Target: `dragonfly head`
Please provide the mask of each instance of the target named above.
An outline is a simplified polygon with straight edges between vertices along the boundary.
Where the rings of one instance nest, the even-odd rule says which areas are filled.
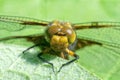
[[[53,21],[49,26],[47,30],[46,31],[47,35],[46,38],[48,42],[49,40],[52,49],[56,51],[62,51],[66,49],[67,47],[68,49],[68,46],[74,42],[76,38],[76,35],[73,29],[72,28],[71,24],[67,22],[63,22],[65,23],[57,21]]]

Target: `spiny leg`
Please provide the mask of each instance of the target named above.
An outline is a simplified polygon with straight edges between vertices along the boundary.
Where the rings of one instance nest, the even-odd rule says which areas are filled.
[[[78,39],[77,46],[75,42],[75,45],[76,45],[76,49],[85,47],[85,46],[89,46],[94,44],[97,44],[102,46],[102,43],[94,42],[94,41],[89,41],[89,40],[82,40],[82,39]],[[69,49],[66,49],[66,52],[68,55],[70,55],[76,58],[75,58],[64,64],[62,64],[62,66],[59,68],[58,72],[60,72],[61,70],[64,66],[69,65],[71,63],[77,60],[77,59],[79,59],[79,56],[72,51],[70,50],[71,49],[72,44]],[[74,44],[73,44],[74,45]],[[75,47],[75,46],[74,47]]]
[[[66,63],[62,64],[63,65],[59,68],[58,72],[60,72],[63,67],[66,66],[75,61],[80,58],[79,57],[79,56],[73,52],[68,49],[67,48],[67,53],[70,55],[75,57],[75,58]]]
[[[21,53],[26,54],[24,53],[31,49],[39,45],[40,44],[36,44],[32,46],[23,51],[23,52]]]
[[[51,63],[44,58],[40,56],[44,55],[43,54],[43,52],[42,52],[38,54],[38,58],[42,61],[51,65],[52,67],[53,72],[56,72],[54,71],[54,67],[53,63]]]

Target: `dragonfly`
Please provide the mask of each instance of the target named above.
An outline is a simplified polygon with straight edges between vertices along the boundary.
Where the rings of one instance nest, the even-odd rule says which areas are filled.
[[[79,57],[75,52],[75,50],[80,49],[84,47],[96,44],[99,45],[103,45],[103,44],[98,42],[89,40],[81,39],[77,38],[77,36],[76,31],[79,30],[85,29],[89,29],[93,28],[94,29],[103,28],[116,27],[120,26],[120,22],[106,22],[102,21],[98,22],[93,22],[77,23],[63,22],[55,20],[53,21],[47,21],[31,18],[27,17],[11,16],[4,15],[0,15],[0,26],[1,28],[12,32],[13,31],[18,31],[23,30],[27,27],[36,26],[41,26],[46,28],[44,32],[44,34],[40,35],[32,35],[22,36],[18,35],[16,36],[12,36],[1,38],[0,37],[0,41],[3,41],[11,39],[21,39],[23,38],[30,42],[34,43],[34,45],[30,47],[23,51],[23,53],[27,53],[25,52],[35,47],[41,47],[42,51],[38,53],[38,58],[42,61],[46,63],[47,63],[52,66],[53,73],[54,71],[54,67],[53,63],[50,62],[42,56],[42,55],[46,53],[48,54],[57,56],[70,61],[67,62],[67,63],[62,64],[58,71],[59,73],[63,67],[66,66],[79,59]],[[73,59],[69,60],[69,55],[73,57]]]

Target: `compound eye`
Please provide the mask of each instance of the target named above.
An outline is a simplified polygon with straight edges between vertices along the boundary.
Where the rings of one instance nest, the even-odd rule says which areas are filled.
[[[67,36],[70,43],[73,43],[75,41],[76,37],[76,35],[73,29],[68,27],[65,27],[65,28],[61,30],[65,33],[66,33],[66,37]]]
[[[68,36],[72,35],[73,31],[72,29],[68,27],[64,27],[62,30],[62,32],[66,33],[67,37]]]
[[[70,28],[66,29],[66,32],[68,36],[72,35],[73,34],[73,30]]]
[[[48,34],[51,36],[55,34],[61,30],[59,26],[50,26],[48,29]]]
[[[69,30],[67,30],[68,36],[67,34],[69,42],[72,43],[75,41],[76,37],[76,33],[72,30],[67,29]]]

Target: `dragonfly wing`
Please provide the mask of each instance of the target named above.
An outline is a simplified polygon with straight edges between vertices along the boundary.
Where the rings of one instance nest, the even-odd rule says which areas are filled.
[[[2,38],[1,37],[0,41],[3,41],[13,39],[22,39],[23,38],[27,40],[35,43],[36,41],[36,43],[45,36],[41,35],[30,35],[28,36],[13,36]]]
[[[33,42],[31,43],[38,44],[44,46],[48,46],[49,44],[50,43],[46,42],[44,35],[31,35],[27,36],[13,36],[2,38],[1,37],[0,41],[4,41],[12,39],[26,39],[26,41]]]
[[[98,42],[87,40],[81,39],[77,39],[77,43],[75,47],[75,50],[86,47],[87,46],[95,45],[99,45],[102,46],[103,44]]]
[[[45,21],[31,18],[25,17],[12,16],[8,16],[0,15],[0,29],[4,29],[10,31],[18,31],[24,29],[25,27],[36,26],[46,26],[50,23],[47,21]]]
[[[120,48],[120,47],[116,45],[117,46],[110,44],[103,44],[105,43],[95,41],[82,39],[77,39],[77,42],[74,48],[74,50],[75,50],[86,47],[87,46],[98,45],[104,47],[106,47],[102,45],[104,45],[113,47],[118,48]]]
[[[80,29],[93,28],[101,28],[114,27],[120,27],[120,22],[111,22],[101,21],[99,22],[90,22],[82,23],[78,23],[71,25],[74,27],[72,28],[76,30]]]

